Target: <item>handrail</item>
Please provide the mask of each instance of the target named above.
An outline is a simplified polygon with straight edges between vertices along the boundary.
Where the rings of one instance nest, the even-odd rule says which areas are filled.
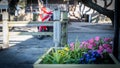
[[[61,25],[60,21],[49,21],[45,22],[33,21],[3,21],[3,25],[2,23],[3,27],[3,31],[2,29],[3,33],[3,48],[8,48],[9,46],[9,36],[14,35],[53,35],[53,39],[55,39],[53,41],[57,47],[60,43],[60,40],[61,36],[60,38],[61,33],[60,29],[61,31],[61,26],[59,25]],[[29,26],[53,26],[53,32],[11,32],[9,31],[9,27],[15,27],[16,26],[26,26],[24,27]]]

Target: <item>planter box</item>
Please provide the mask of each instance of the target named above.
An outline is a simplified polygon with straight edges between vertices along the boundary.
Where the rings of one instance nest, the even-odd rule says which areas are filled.
[[[46,54],[48,54],[55,48],[50,48],[45,54],[34,63],[33,67],[36,68],[106,68],[104,67],[109,68],[119,68],[120,66],[119,60],[118,62],[115,57],[111,54],[109,54],[109,55],[114,62],[114,64],[42,64],[40,63],[44,60],[41,58],[44,58]],[[59,49],[59,48],[58,47],[58,49]]]

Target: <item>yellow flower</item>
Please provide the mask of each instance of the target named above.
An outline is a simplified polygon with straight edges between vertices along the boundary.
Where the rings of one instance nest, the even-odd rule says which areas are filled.
[[[64,48],[65,51],[69,51],[70,49],[67,47]]]
[[[61,53],[63,51],[61,50],[57,50],[58,53]]]
[[[58,53],[62,56],[66,55],[64,54],[66,53],[62,50],[57,50]]]

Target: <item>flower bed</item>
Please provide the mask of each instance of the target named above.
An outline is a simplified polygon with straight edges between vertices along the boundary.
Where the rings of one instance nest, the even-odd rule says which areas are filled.
[[[64,68],[79,67],[88,68],[92,67],[97,68],[105,67],[114,68],[118,68],[120,66],[119,63],[112,54],[112,39],[108,38],[104,38],[96,37],[94,38],[80,43],[79,41],[74,42],[69,45],[66,45],[66,46],[62,48],[60,47],[54,48],[50,48],[50,50],[48,50],[48,52],[44,55],[34,64],[34,68],[59,68],[63,67]]]

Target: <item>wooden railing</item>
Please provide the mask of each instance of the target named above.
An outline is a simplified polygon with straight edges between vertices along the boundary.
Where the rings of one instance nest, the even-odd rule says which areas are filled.
[[[1,47],[6,48],[10,47],[9,46],[9,36],[14,35],[14,36],[17,35],[53,35],[53,41],[55,44],[55,46],[59,46],[61,42],[61,22],[59,21],[51,21],[45,22],[31,21],[32,22],[26,21],[19,21],[15,22],[17,21],[13,21],[7,22],[9,21],[3,21],[3,25],[1,26],[3,26],[2,30],[2,34],[0,34],[1,35],[3,35],[3,46]],[[40,26],[53,26],[53,32],[11,32],[9,31],[9,27],[16,27],[20,26],[18,27],[25,26],[37,26],[35,27]]]
[[[67,26],[68,20],[65,19],[67,19],[65,14],[67,13],[65,12],[66,13],[62,12],[61,11],[61,16],[62,16],[60,21],[49,21],[45,22],[33,21],[7,21],[6,17],[4,17],[2,23],[0,25],[2,28],[2,33],[0,33],[1,36],[2,34],[3,38],[3,43],[2,48],[8,48],[9,46],[9,36],[14,35],[14,36],[17,35],[53,35],[53,41],[56,47],[57,46],[65,46],[63,45],[67,44]],[[53,26],[53,32],[11,32],[9,31],[9,27],[24,27],[22,26],[26,27],[27,26],[32,26],[30,27],[34,26],[32,27],[45,26]]]

